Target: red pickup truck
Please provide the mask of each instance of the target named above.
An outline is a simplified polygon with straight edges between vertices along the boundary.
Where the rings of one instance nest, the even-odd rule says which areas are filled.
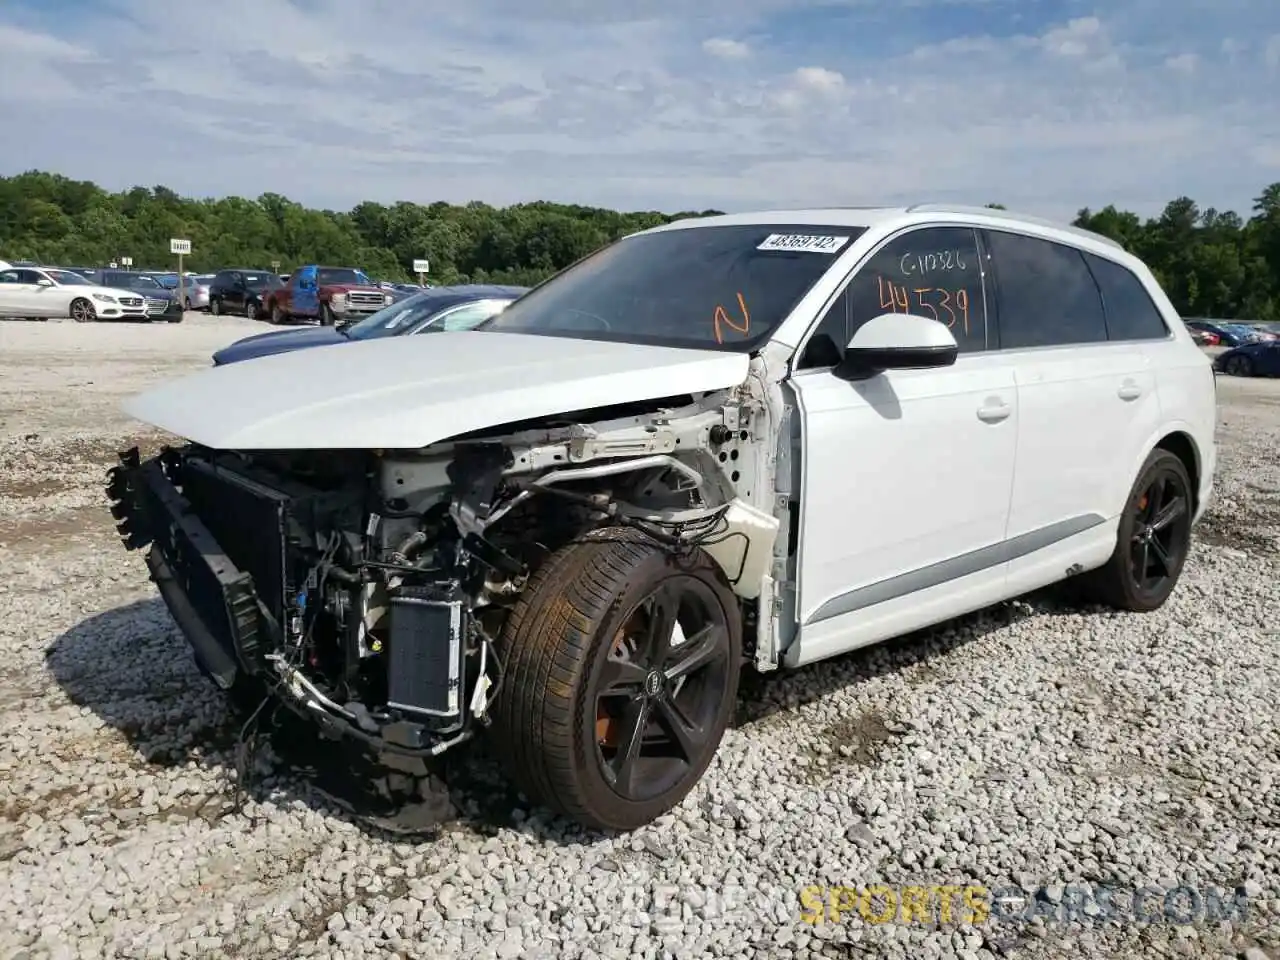
[[[364,272],[355,268],[308,265],[299,268],[292,273],[287,284],[270,292],[263,305],[264,311],[273,323],[284,323],[299,319],[318,319],[321,325],[334,325],[345,320],[356,320],[382,309],[395,299],[372,282]]]

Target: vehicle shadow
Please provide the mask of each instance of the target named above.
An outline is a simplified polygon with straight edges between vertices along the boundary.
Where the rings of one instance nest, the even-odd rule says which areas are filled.
[[[740,686],[739,701],[733,725],[740,728],[765,721],[774,715],[797,708],[841,690],[884,676],[931,664],[1029,614],[1025,612],[1031,604],[1037,615],[1073,615],[1086,610],[1066,584],[1059,584],[939,624],[801,667],[760,673],[753,670],[744,673]]]
[[[372,836],[395,840],[428,840],[455,826],[488,835],[512,828],[552,843],[588,842],[597,836],[530,804],[509,782],[481,739],[435,762],[436,790],[423,793],[409,779],[376,764],[350,744],[321,738],[310,725],[285,708],[264,707],[253,724],[231,709],[223,694],[197,670],[189,649],[159,598],[139,601],[89,617],[58,637],[46,650],[45,665],[71,702],[89,709],[108,726],[121,733],[143,762],[159,769],[194,765],[224,774],[225,792],[199,814],[209,821],[252,810],[243,801],[287,805],[299,801],[318,813],[342,818]],[[1007,603],[952,622],[795,670],[744,676],[733,726],[748,727],[839,690],[940,659],[1019,616],[1015,604]],[[1047,612],[1041,595],[1036,596],[1039,612]],[[1063,613],[1080,610],[1063,602]]]
[[[92,616],[56,638],[45,651],[45,665],[68,698],[123,735],[141,761],[158,769],[194,765],[224,774],[225,792],[205,805],[199,815],[210,820],[252,809],[245,801],[287,805],[299,800],[315,811],[344,818],[369,833],[394,838],[429,838],[458,820],[504,819],[509,823],[522,798],[505,783],[495,763],[481,750],[463,750],[432,768],[437,789],[423,792],[420,779],[385,769],[348,743],[321,738],[307,722],[272,702],[260,710],[234,711],[225,696],[198,670],[189,649],[159,598],[142,600]]]

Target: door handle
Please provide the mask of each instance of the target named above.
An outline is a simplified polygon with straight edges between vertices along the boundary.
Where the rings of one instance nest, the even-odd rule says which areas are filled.
[[[1126,380],[1122,384],[1117,392],[1119,398],[1125,401],[1132,401],[1137,399],[1142,395],[1143,391],[1138,384],[1131,380]]]
[[[1011,413],[1011,407],[997,398],[991,398],[978,409],[977,415],[980,420],[987,423],[995,423],[1005,420]]]

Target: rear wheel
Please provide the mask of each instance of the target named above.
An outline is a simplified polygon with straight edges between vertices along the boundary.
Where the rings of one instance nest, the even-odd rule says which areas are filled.
[[[256,320],[258,317],[258,306],[256,302],[247,300],[245,308],[245,315],[248,320]]]
[[[1133,487],[1119,526],[1116,548],[1107,565],[1081,577],[1081,586],[1089,598],[1120,609],[1138,612],[1149,612],[1162,606],[1176,585],[1190,548],[1193,498],[1188,472],[1180,458],[1166,450],[1156,449],[1148,458]]]
[[[1224,366],[1224,371],[1230,375],[1237,376],[1247,377],[1252,375],[1252,364],[1249,358],[1243,355],[1237,355],[1228,358]]]
[[[70,303],[70,317],[77,322],[93,322],[97,320],[96,311],[91,302],[85,298],[77,298]]]
[[[495,706],[494,745],[517,784],[534,800],[593,829],[630,830],[647,824],[679,803],[701,778],[719,746],[735,704],[741,661],[741,629],[737,602],[716,565],[701,551],[677,560],[647,540],[606,534],[563,547],[536,572],[504,630],[502,646],[505,675]]]
[[[209,310],[212,315],[217,316],[221,314],[222,308],[220,299],[211,297],[209,305]]]

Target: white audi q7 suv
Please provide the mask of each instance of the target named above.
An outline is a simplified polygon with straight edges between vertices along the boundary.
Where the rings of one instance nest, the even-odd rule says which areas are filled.
[[[805,665],[1069,579],[1088,597],[1136,614],[1160,607],[1175,587],[1214,483],[1215,377],[1148,268],[1105,237],[997,210],[922,205],[905,208],[798,210],[687,219],[626,237],[570,266],[473,331],[367,342],[248,360],[159,386],[125,404],[129,413],[186,440],[148,460],[126,451],[108,484],[127,547],[148,549],[148,569],[206,674],[248,707],[272,698],[435,785],[433,757],[483,735],[527,795],[592,828],[632,829],[662,815],[692,790],[714,755],[732,712],[742,672]]]

